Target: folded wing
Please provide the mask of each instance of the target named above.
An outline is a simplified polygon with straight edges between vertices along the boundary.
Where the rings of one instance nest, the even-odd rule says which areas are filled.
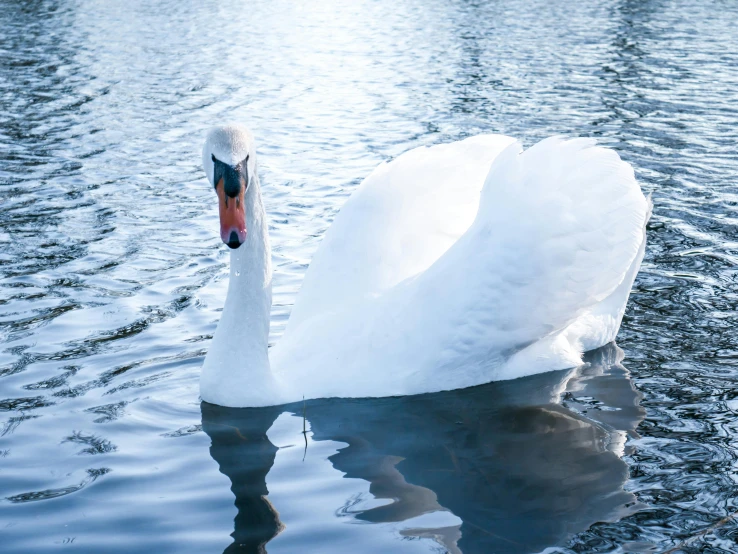
[[[480,135],[458,142],[414,149],[387,163],[383,163],[368,176],[343,206],[325,235],[311,262],[289,321],[286,335],[307,319],[328,311],[333,312],[368,297],[377,296],[402,281],[427,269],[469,228],[477,212],[480,194],[492,160],[515,139],[500,135]]]
[[[496,378],[493,368],[514,354],[539,341],[555,336],[613,294],[628,276],[637,257],[641,256],[645,225],[651,209],[635,179],[632,168],[613,151],[595,145],[590,139],[565,140],[554,136],[524,151],[517,143],[506,148],[494,161],[483,187],[478,214],[469,229],[438,261],[419,277],[412,287],[413,322],[437,321],[427,326],[424,340],[440,344],[441,361],[453,382],[469,377],[480,383]],[[428,365],[439,362],[426,359]]]

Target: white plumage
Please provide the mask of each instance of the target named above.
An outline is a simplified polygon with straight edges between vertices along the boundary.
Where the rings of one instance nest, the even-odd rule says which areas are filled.
[[[306,398],[406,395],[464,387],[578,365],[583,352],[614,341],[645,247],[645,226],[651,210],[630,168],[614,151],[595,146],[593,140],[549,138],[524,151],[513,138],[487,134],[450,144],[415,149],[377,168],[354,192],[329,229],[307,272],[284,336],[270,352],[271,367],[251,367],[249,360],[260,357],[230,346],[221,333],[239,341],[238,333],[253,333],[253,321],[237,330],[232,316],[227,329],[220,324],[204,366],[201,393],[205,401],[232,406],[270,405]],[[235,291],[232,281],[226,302],[249,320],[248,293]],[[232,267],[246,257],[238,253],[249,245],[245,244],[232,255]],[[245,266],[238,271],[263,273],[263,269]]]

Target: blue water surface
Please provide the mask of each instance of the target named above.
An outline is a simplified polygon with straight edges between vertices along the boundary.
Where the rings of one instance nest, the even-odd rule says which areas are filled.
[[[3,553],[408,552],[737,552],[738,344],[735,331],[738,284],[738,3],[731,0],[502,0],[212,1],[0,0],[0,549]],[[279,340],[312,253],[348,194],[376,165],[409,149],[491,131],[517,136],[528,146],[549,135],[593,136],[629,161],[655,204],[644,265],[636,283],[617,344],[590,354],[581,368],[459,391],[392,399],[322,400],[277,408],[230,410],[199,402],[198,371],[226,299],[228,251],[219,240],[216,199],[199,165],[205,129],[230,121],[246,123],[257,137],[260,168],[274,251],[275,275],[271,341]]]

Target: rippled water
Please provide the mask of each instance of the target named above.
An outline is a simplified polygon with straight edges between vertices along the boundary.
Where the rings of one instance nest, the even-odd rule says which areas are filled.
[[[738,4],[730,0],[459,1],[255,2],[1,1],[0,12],[0,538],[3,552],[256,552],[265,545],[272,552],[566,552],[737,551],[736,495],[738,491],[736,295],[738,172]],[[226,121],[244,121],[257,135],[265,200],[270,217],[276,270],[271,340],[278,340],[311,254],[347,195],[376,164],[415,146],[448,141],[480,132],[502,132],[530,143],[552,134],[595,136],[629,160],[655,203],[646,257],[618,340],[626,359],[612,346],[590,355],[587,367],[455,392],[385,400],[322,401],[264,410],[230,410],[199,404],[197,375],[225,297],[228,255],[218,236],[215,198],[198,164],[204,129]]]

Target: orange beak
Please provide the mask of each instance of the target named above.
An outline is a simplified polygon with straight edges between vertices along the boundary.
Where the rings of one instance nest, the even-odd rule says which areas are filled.
[[[245,210],[244,195],[245,187],[241,186],[238,196],[234,197],[230,197],[225,194],[223,178],[221,178],[216,186],[216,190],[219,202],[220,230],[221,238],[224,243],[231,248],[235,249],[245,242],[247,236]]]

